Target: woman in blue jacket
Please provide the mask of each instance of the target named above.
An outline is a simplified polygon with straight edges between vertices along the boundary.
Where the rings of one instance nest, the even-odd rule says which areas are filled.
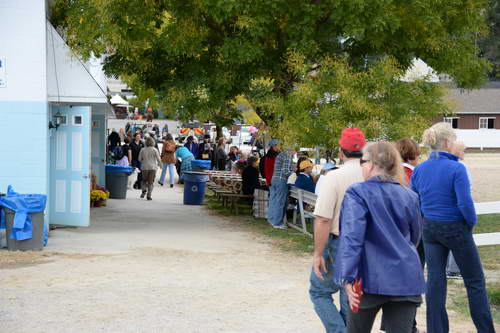
[[[479,333],[489,333],[494,332],[492,318],[485,285],[485,278],[476,245],[472,236],[472,230],[477,221],[467,171],[463,164],[459,163],[459,158],[451,153],[456,136],[450,124],[446,123],[438,123],[425,131],[422,138],[423,143],[430,147],[432,151],[428,160],[416,167],[411,179],[411,187],[419,195],[422,212],[424,220],[423,237],[426,261],[428,270],[428,277],[426,297],[427,311],[427,329],[429,333],[441,333],[450,331],[446,309],[446,294],[447,282],[445,269],[449,252],[451,251],[460,270],[467,291],[471,316]]]
[[[370,333],[377,312],[383,311],[386,333],[411,333],[417,308],[422,302],[421,294],[425,292],[425,283],[416,247],[421,238],[421,217],[417,195],[405,186],[404,174],[399,153],[390,142],[377,142],[366,147],[361,160],[364,182],[352,185],[346,192],[341,209],[340,226],[340,239],[335,272],[335,279],[345,287],[351,309],[358,307],[360,312],[348,314],[347,329],[349,333]],[[362,298],[354,292],[354,282],[360,278],[362,284]]]

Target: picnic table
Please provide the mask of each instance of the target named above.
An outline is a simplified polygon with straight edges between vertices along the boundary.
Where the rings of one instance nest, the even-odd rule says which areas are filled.
[[[241,193],[242,189],[242,178],[240,174],[232,173],[228,171],[207,171],[209,178],[208,188],[214,192],[217,199],[222,201],[224,206],[229,206],[230,210],[238,214],[238,202],[245,199],[249,202],[251,201],[247,199],[253,199],[253,195],[246,195]],[[265,185],[265,180],[261,179],[261,184],[263,180]]]

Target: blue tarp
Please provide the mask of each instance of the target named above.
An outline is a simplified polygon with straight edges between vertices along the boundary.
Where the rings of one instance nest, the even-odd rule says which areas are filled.
[[[0,206],[7,208],[15,212],[15,213],[12,231],[10,235],[11,239],[20,240],[32,239],[32,222],[30,214],[33,213],[43,212],[45,209],[47,197],[46,195],[38,194],[17,194],[9,184],[6,196],[0,197]],[[5,213],[3,209],[0,218],[0,227],[5,229]],[[44,231],[45,245],[47,242],[48,231],[44,225]]]
[[[132,167],[128,167],[112,164],[106,164],[106,173],[126,173],[130,175],[132,173],[134,168]]]

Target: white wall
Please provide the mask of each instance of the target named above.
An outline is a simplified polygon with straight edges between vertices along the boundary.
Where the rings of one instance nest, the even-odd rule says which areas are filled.
[[[7,84],[6,88],[0,88],[0,101],[47,101],[46,76],[46,53],[45,22],[45,0],[0,0],[0,57],[6,58],[6,78]]]
[[[0,57],[6,59],[6,88],[0,88],[0,132],[5,141],[0,147],[0,192],[5,192],[7,185],[13,185],[16,191],[26,193],[48,193],[48,124],[46,70],[46,29],[45,0],[0,0]]]

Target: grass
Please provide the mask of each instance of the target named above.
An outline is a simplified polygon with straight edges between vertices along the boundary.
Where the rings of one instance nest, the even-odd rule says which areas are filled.
[[[273,245],[277,246],[279,249],[299,255],[310,254],[312,253],[312,247],[313,243],[312,238],[294,229],[289,228],[285,230],[273,229],[265,219],[256,219],[252,217],[251,208],[248,204],[240,203],[239,206],[239,214],[237,219],[234,219],[233,223],[237,224],[254,232],[269,238],[273,240]],[[208,208],[224,216],[236,216],[235,214],[229,211],[229,208],[225,207],[221,203],[209,196],[206,196],[206,203]]]
[[[478,222],[476,226],[474,227],[473,232],[476,233],[485,233],[500,232],[500,214],[488,214],[484,215],[478,215]]]
[[[470,318],[470,314],[466,292],[466,290],[463,284],[462,280],[452,280],[448,284],[448,288],[447,307],[463,316],[463,317]],[[493,322],[497,323],[500,322],[500,282],[492,282],[487,284],[487,290],[488,294],[493,318]]]

